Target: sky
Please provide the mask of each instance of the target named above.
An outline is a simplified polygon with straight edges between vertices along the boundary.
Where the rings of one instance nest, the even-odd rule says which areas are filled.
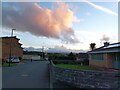
[[[111,42],[109,43],[114,43],[118,42],[118,2],[90,2],[85,0],[85,2],[3,2],[2,5],[2,32],[0,35],[0,37],[6,36],[10,36],[12,28],[14,28],[17,30],[14,30],[14,35],[18,37],[19,38],[21,43],[23,44],[22,47],[27,47],[41,48],[43,45],[46,49],[49,48],[59,48],[63,50],[67,49],[78,50],[85,50],[85,51],[90,49],[89,47],[90,43],[96,43],[96,47],[99,47],[104,45],[102,44],[106,41]]]

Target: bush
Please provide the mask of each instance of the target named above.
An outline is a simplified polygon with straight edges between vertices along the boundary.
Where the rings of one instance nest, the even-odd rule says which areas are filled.
[[[53,63],[56,64],[76,64],[75,60],[53,60]]]

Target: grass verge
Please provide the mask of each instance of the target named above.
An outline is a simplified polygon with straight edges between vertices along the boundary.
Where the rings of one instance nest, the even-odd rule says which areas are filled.
[[[3,66],[1,67],[9,67],[9,63],[5,63],[1,65]],[[17,64],[15,63],[10,63],[10,67],[15,66]]]
[[[74,64],[55,64],[55,66],[62,68],[70,69],[79,70],[97,70],[95,68],[88,66],[84,66],[83,64],[83,66],[76,64],[78,65]]]

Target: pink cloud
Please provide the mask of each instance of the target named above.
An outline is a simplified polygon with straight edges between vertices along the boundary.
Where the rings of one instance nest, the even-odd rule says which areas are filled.
[[[53,38],[62,39],[66,41],[66,42],[73,43],[78,43],[79,41],[76,36],[75,37],[74,31],[71,27],[71,26],[74,21],[75,15],[74,17],[74,12],[69,9],[69,6],[64,3],[57,3],[57,8],[56,8],[53,10],[46,8],[41,7],[39,4],[35,3],[7,3],[9,4],[5,6],[3,3],[3,15],[2,20],[4,28],[5,27],[11,28],[15,28],[20,31],[27,32],[29,32],[34,35],[39,36],[44,36],[49,38]],[[77,18],[76,19],[78,22]]]

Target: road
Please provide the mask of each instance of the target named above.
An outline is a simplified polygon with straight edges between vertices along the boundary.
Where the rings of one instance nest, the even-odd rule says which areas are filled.
[[[21,63],[15,66],[11,67],[3,67],[2,70],[2,84],[3,88],[49,88],[50,86],[49,72],[48,65],[49,62],[45,61],[34,61],[32,62],[28,61],[24,62],[26,63]]]

